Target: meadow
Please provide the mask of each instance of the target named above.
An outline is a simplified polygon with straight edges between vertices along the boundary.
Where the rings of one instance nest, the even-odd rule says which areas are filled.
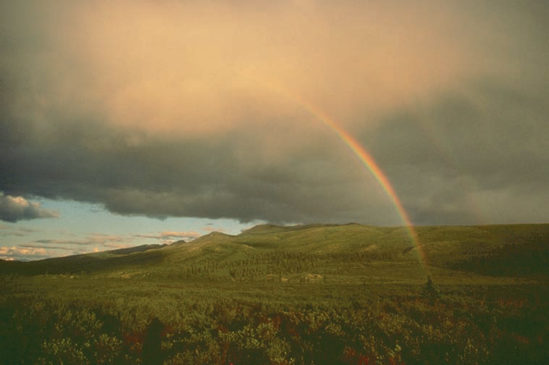
[[[168,364],[486,364],[544,364],[549,357],[549,225],[482,226],[474,227],[419,227],[418,233],[425,257],[424,262],[402,227],[375,227],[352,224],[348,225],[318,225],[291,227],[259,226],[236,236],[215,233],[193,241],[24,263],[2,262],[0,266],[2,296],[0,303],[1,358],[5,364],[145,364],[154,362]]]

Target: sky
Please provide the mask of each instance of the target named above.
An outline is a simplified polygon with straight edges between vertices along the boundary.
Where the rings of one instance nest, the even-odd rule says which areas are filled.
[[[549,2],[542,0],[455,0],[441,1],[351,0],[211,1],[165,0],[75,1],[7,0],[0,3],[0,259],[31,260],[147,244],[189,240],[216,230],[234,235],[256,224],[356,223],[389,226],[405,225],[398,202],[413,225],[452,225],[549,223],[549,28]],[[393,189],[387,189],[368,165],[361,161],[337,131],[342,131],[370,156]]]

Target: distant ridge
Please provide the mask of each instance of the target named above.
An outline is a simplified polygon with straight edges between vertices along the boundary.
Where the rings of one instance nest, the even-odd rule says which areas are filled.
[[[290,259],[296,260],[297,270],[309,270],[305,260],[319,260],[323,263],[314,270],[331,270],[335,272],[351,270],[351,266],[340,260],[363,260],[354,268],[360,271],[372,264],[389,266],[419,264],[417,252],[406,227],[382,227],[350,223],[341,225],[333,224],[314,224],[287,226],[264,224],[253,227],[236,236],[218,232],[212,232],[189,242],[179,241],[169,245],[146,245],[109,251],[26,262],[0,261],[0,274],[13,274],[30,275],[76,273],[98,273],[117,275],[131,271],[140,275],[180,275],[183,271],[189,275],[195,275],[202,265],[209,275],[224,280],[240,266],[255,262],[252,272],[266,272],[275,263]],[[517,225],[461,226],[417,226],[416,230],[430,267],[446,270],[454,270],[492,276],[510,276],[521,277],[532,276],[549,278],[549,224],[522,224]]]
[[[180,240],[173,242],[168,246],[172,247],[175,247],[180,246],[188,243],[184,240]]]
[[[124,255],[139,252],[144,252],[149,250],[158,249],[163,248],[161,247],[167,246],[164,244],[150,244],[146,245],[142,245],[133,247],[126,248],[107,251],[104,251],[111,254],[120,255]]]
[[[231,238],[235,237],[235,236],[220,232],[216,231],[209,233],[193,240],[191,243],[194,244],[200,243],[206,241],[218,240],[222,240],[227,238]]]
[[[284,225],[265,224],[257,225],[253,227],[243,231],[242,234],[249,234],[281,232],[287,232],[298,231],[316,228],[345,226],[360,225],[357,223],[348,223],[343,225],[339,224],[302,224],[283,226]]]
[[[280,226],[272,224],[261,224],[245,230],[240,234],[246,234],[263,233],[282,230],[288,228],[286,227]]]

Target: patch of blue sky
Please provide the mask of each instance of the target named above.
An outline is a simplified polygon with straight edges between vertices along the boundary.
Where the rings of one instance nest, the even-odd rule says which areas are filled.
[[[180,239],[188,240],[213,231],[218,231],[230,234],[236,234],[260,222],[246,223],[241,223],[236,220],[230,219],[185,218],[171,217],[164,219],[159,219],[140,216],[125,216],[111,213],[100,205],[71,201],[43,199],[32,199],[41,203],[43,208],[59,212],[59,218],[37,219],[12,223],[2,223],[0,231],[0,247],[36,247],[47,250],[46,254],[42,251],[34,258],[41,258],[45,255],[49,257],[113,249],[120,247],[135,246],[145,244],[167,243]],[[30,254],[26,259],[33,259]]]

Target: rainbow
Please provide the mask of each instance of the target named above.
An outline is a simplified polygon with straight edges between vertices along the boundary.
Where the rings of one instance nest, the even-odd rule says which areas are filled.
[[[368,170],[369,170],[391,200],[408,231],[410,237],[417,250],[423,265],[427,264],[426,256],[418,237],[417,233],[401,202],[387,177],[369,153],[354,138],[325,113],[319,109],[312,106],[302,99],[294,96],[294,100],[300,105],[313,117],[321,122],[335,133],[339,138],[353,153]]]
[[[319,108],[315,107],[302,98],[281,85],[277,83],[269,82],[264,78],[253,77],[249,74],[243,74],[243,75],[284,95],[299,105],[310,115],[315,119],[321,122],[336,134],[341,141],[347,146],[360,161],[371,173],[378,182],[390,199],[406,228],[412,242],[416,249],[424,269],[427,269],[427,258],[416,231],[410,219],[389,180],[382,170],[365,148],[344,129],[337,124],[336,121],[329,116]]]

